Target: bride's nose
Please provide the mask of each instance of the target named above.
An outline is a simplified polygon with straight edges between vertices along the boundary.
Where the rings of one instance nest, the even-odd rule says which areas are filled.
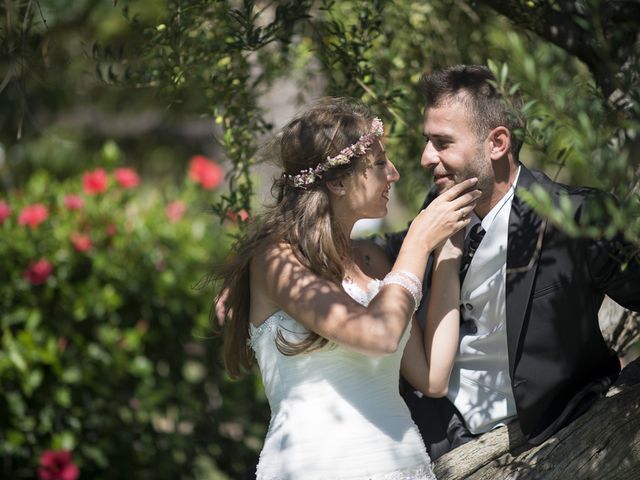
[[[395,166],[390,160],[388,163],[387,178],[390,183],[394,183],[398,181],[400,179],[400,175]]]

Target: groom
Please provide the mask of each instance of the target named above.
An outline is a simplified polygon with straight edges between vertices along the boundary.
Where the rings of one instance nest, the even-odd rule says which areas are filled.
[[[553,182],[541,173],[528,170],[518,159],[521,142],[515,133],[523,126],[494,88],[494,78],[486,67],[461,65],[431,74],[422,80],[426,99],[423,134],[427,142],[420,163],[433,174],[435,186],[424,203],[467,177],[477,176],[483,196],[478,203],[465,241],[467,269],[461,275],[461,327],[459,352],[452,371],[446,399],[427,399],[404,383],[402,391],[433,459],[465,442],[500,425],[516,421],[531,445],[540,443],[581,414],[610,387],[621,369],[616,354],[607,347],[600,332],[597,313],[605,294],[628,309],[640,311],[640,259],[637,254],[623,270],[620,260],[625,244],[622,236],[596,239],[572,238],[538,215],[521,198],[522,190],[539,187],[549,194],[556,206],[561,198],[570,199],[573,216],[578,222],[593,214],[606,195],[591,188],[573,188]],[[393,259],[397,255],[404,233],[386,235],[385,249]]]

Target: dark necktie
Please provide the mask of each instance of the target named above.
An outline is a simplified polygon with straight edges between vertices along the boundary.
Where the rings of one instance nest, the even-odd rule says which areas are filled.
[[[462,285],[472,259],[486,232],[482,227],[481,223],[479,222],[472,226],[466,239],[465,238],[464,250],[460,268],[460,283]]]

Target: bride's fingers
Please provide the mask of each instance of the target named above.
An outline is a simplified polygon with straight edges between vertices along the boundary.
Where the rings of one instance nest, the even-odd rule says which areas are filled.
[[[473,178],[467,179],[455,185],[440,195],[444,200],[450,201],[458,197],[464,192],[468,190],[477,184],[478,179],[474,177]]]
[[[483,193],[479,190],[475,189],[464,194],[452,200],[451,203],[452,207],[456,210],[458,210],[472,204],[474,208],[477,200]]]
[[[461,208],[456,211],[459,216],[460,216],[459,220],[462,220],[469,216],[474,209],[475,207],[475,203],[468,205]]]

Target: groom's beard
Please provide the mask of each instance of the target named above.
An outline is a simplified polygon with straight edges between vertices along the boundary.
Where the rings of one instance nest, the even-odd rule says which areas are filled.
[[[482,145],[479,145],[473,158],[462,168],[454,174],[454,184],[458,184],[467,179],[475,177],[478,181],[474,188],[479,190],[483,193],[477,201],[480,202],[491,197],[494,187],[495,181],[495,177],[490,159],[486,159],[482,150]]]

